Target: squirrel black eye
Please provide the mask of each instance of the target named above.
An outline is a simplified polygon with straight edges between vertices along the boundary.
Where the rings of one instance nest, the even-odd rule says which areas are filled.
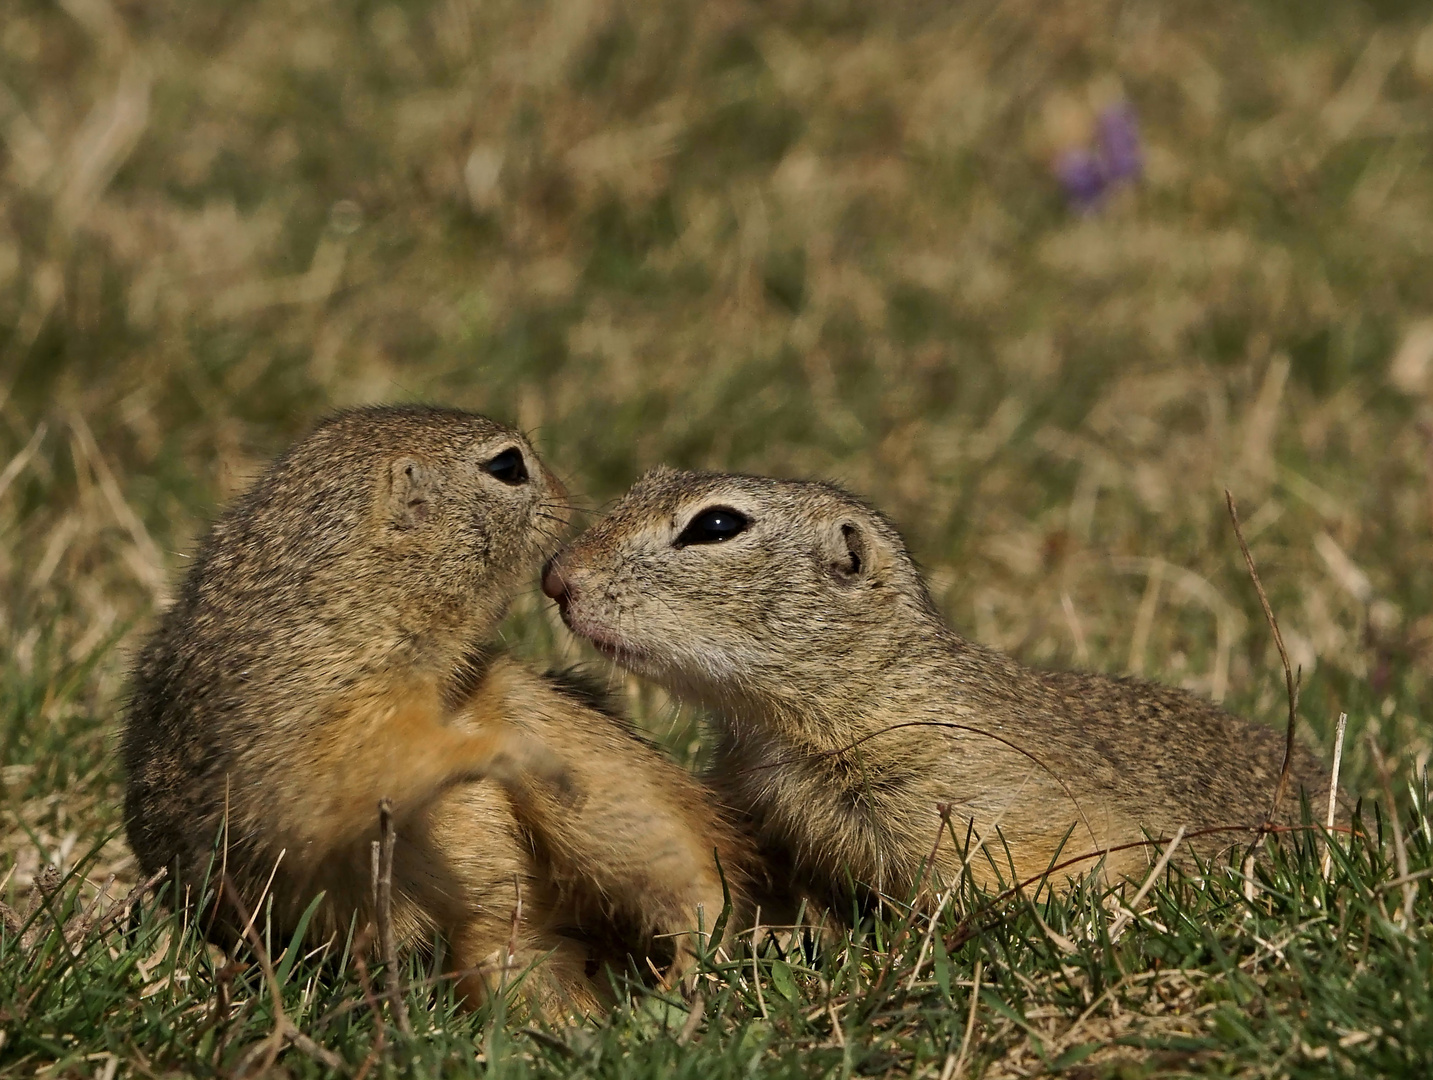
[[[514,447],[499,453],[483,465],[484,470],[503,483],[515,486],[525,482],[529,477],[521,451]]]
[[[746,516],[730,508],[716,507],[702,512],[693,519],[677,538],[675,546],[680,548],[691,544],[707,544],[723,542],[737,536],[749,527],[750,521]]]

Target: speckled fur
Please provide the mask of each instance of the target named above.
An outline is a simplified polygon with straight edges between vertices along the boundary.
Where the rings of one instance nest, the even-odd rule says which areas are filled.
[[[714,780],[750,819],[772,868],[793,867],[796,888],[844,904],[844,881],[903,900],[914,894],[939,829],[939,804],[950,806],[956,835],[984,843],[968,870],[983,881],[1035,875],[1051,864],[1062,841],[1066,858],[1175,831],[1260,823],[1267,812],[1283,756],[1283,733],[1245,721],[1186,691],[1129,678],[1033,670],[958,635],[944,623],[898,533],[878,512],[836,487],[820,483],[658,469],[646,475],[610,512],[548,564],[548,592],[561,594],[568,625],[632,671],[715,709],[720,734]],[[699,512],[728,507],[749,517],[750,528],[725,542],[680,546],[674,541]],[[1322,807],[1329,777],[1315,755],[1300,743],[1281,820],[1298,818],[1300,786]],[[1151,852],[1137,848],[1109,855],[1104,866],[1112,874],[1142,873]],[[950,882],[963,855],[948,835],[936,858],[937,879]],[[1206,853],[1249,838],[1208,837],[1185,846]]]
[[[423,407],[384,407],[339,413],[283,455],[213,527],[135,666],[121,747],[128,773],[125,814],[129,840],[146,871],[175,865],[180,888],[195,898],[215,859],[254,909],[268,889],[276,932],[286,935],[318,891],[326,892],[309,936],[318,940],[372,917],[368,858],[382,796],[396,802],[395,925],[404,944],[423,944],[435,928],[448,934],[456,968],[495,964],[507,947],[517,889],[524,900],[518,964],[553,952],[526,984],[528,1000],[540,1009],[593,1011],[603,995],[586,973],[599,942],[646,951],[655,935],[693,930],[699,903],[710,926],[723,904],[711,850],[719,847],[738,892],[748,855],[702,785],[607,713],[488,647],[511,598],[566,526],[565,492],[519,434],[477,415]],[[529,475],[526,483],[507,485],[481,468],[496,453],[519,448]],[[230,907],[206,912],[221,942],[236,934]],[[480,977],[463,984],[473,1001],[487,991]]]

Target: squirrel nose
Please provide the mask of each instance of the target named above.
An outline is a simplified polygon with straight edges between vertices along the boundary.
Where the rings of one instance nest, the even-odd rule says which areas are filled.
[[[560,610],[565,612],[572,597],[572,587],[561,565],[559,556],[552,556],[544,566],[541,583],[543,593],[557,603]]]

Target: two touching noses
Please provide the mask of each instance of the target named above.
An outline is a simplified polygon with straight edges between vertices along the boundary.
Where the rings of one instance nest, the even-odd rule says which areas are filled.
[[[541,583],[543,593],[556,602],[560,611],[565,615],[575,592],[570,571],[564,566],[563,553],[559,552],[547,561],[543,569]]]

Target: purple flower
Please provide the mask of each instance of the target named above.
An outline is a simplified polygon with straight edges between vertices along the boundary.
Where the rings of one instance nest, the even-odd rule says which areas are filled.
[[[1137,121],[1132,107],[1127,102],[1121,102],[1103,109],[1098,118],[1097,123],[1099,147],[1107,178],[1111,181],[1134,181],[1142,173],[1142,155]]]
[[[1054,168],[1056,174],[1076,208],[1085,211],[1093,209],[1101,200],[1107,187],[1107,179],[1101,162],[1097,156],[1087,149],[1078,147],[1064,151],[1056,160]]]
[[[1053,168],[1073,207],[1080,212],[1090,212],[1097,208],[1112,187],[1136,181],[1142,173],[1142,151],[1136,117],[1132,106],[1125,102],[1120,102],[1101,110],[1096,122],[1096,143],[1094,147],[1074,147],[1063,152],[1056,158]]]

